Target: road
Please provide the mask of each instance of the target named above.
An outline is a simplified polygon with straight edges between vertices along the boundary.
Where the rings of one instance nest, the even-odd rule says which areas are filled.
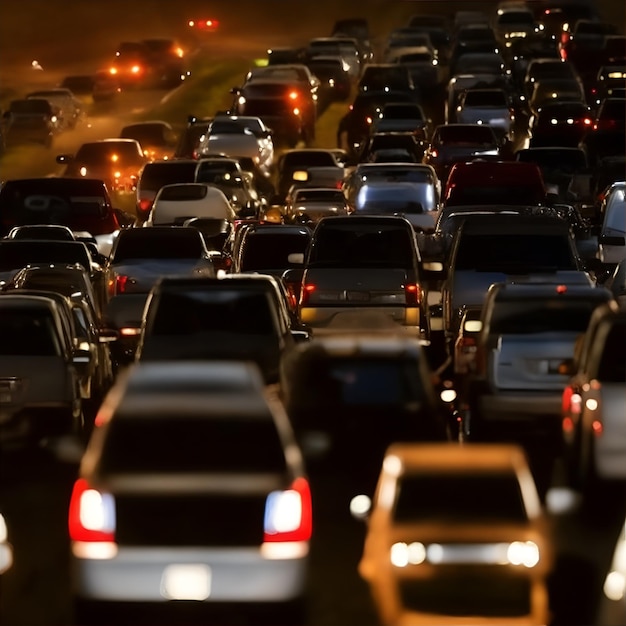
[[[0,450],[0,507],[6,517],[15,553],[15,566],[0,578],[0,623],[8,625],[55,625],[72,623],[66,519],[70,489],[77,470],[76,461],[62,461],[44,451],[26,454]],[[102,23],[97,31],[88,20],[84,1],[70,0],[64,4],[64,26],[44,2],[5,0],[0,7],[0,103],[41,85],[51,86],[65,75],[101,66],[108,50],[120,40],[137,38],[137,24],[142,24],[142,32],[176,30],[176,35],[185,36],[181,24],[186,15],[207,3],[194,2],[174,3],[156,13],[155,2],[96,1]],[[317,626],[375,626],[378,621],[366,586],[356,573],[365,527],[350,518],[332,476],[314,483],[315,514],[308,623]],[[595,622],[596,605],[614,538],[623,519],[625,498],[606,500],[605,505],[584,518],[579,511],[550,516],[557,559],[551,582],[551,600],[555,624],[591,624]],[[220,40],[204,41],[199,54],[216,65],[206,79],[207,101],[183,101],[180,106],[193,106],[196,114],[201,106],[213,111],[220,108],[228,87],[241,78],[240,69],[270,46],[304,42],[309,37],[327,34],[332,23],[329,12],[322,11],[318,3],[297,3],[298,19],[286,16],[284,1],[270,0],[261,16],[249,12],[252,2],[234,2],[241,8]],[[0,158],[1,179],[57,173],[55,153],[71,152],[84,140],[115,135],[124,124],[146,114],[157,117],[172,110],[180,95],[153,91],[125,94],[110,110],[92,110],[85,125],[60,137],[53,150],[23,149]],[[373,15],[379,37],[416,10],[416,3],[366,0],[362,3],[343,2],[339,17],[357,14]],[[336,123],[346,105],[337,105],[328,110],[320,121],[317,141],[320,146],[334,146]],[[39,36],[29,35],[29,46],[18,46],[19,37],[25,37],[25,23],[32,14],[31,24],[39,25]],[[54,49],[43,26],[54,19]],[[30,70],[30,60],[40,58],[44,70]],[[434,119],[442,113],[437,100],[432,99]],[[485,5],[477,2],[466,2],[468,9]],[[77,44],[83,47],[86,54],[75,54]],[[231,74],[218,72],[220,66],[230,68]],[[184,117],[167,120],[181,125]],[[129,623],[139,623],[138,615],[133,615]],[[75,11],[74,20],[65,12]],[[67,43],[58,32],[67,34]]]

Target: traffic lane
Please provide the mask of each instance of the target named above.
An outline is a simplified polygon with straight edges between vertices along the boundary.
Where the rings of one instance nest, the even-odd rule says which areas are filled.
[[[59,462],[45,451],[26,454],[0,453],[0,489],[2,508],[7,520],[9,538],[14,547],[15,564],[1,577],[0,612],[2,623],[32,625],[72,624],[73,618],[69,581],[69,544],[67,532],[67,512],[72,485],[79,467],[74,463]],[[353,519],[349,514],[347,494],[340,475],[328,474],[311,477],[314,505],[314,532],[311,548],[311,569],[309,581],[309,606],[307,623],[316,626],[377,626],[379,621],[366,584],[359,576],[357,570],[366,529],[364,523]],[[623,490],[607,492],[606,498],[585,514],[575,510],[550,518],[557,563],[549,581],[553,626],[581,623],[594,624],[604,576],[610,561],[612,548],[624,518],[626,497]],[[112,623],[154,623],[156,614],[134,613],[131,622],[122,617]],[[200,612],[197,617],[190,615],[186,623],[203,623],[207,616]],[[239,621],[240,616],[226,614],[220,622]]]

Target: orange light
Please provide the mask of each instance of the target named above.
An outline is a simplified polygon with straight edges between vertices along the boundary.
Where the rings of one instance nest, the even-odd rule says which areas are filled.
[[[291,91],[288,95],[289,99],[294,100],[296,100],[297,99],[299,95],[297,91]]]

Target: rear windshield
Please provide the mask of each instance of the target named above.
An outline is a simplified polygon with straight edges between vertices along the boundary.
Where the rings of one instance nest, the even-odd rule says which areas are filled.
[[[189,289],[177,292],[164,292],[160,294],[151,326],[151,335],[186,335],[192,333],[235,333],[239,335],[275,335],[277,327],[269,294],[261,291],[232,288],[209,288],[201,290]]]
[[[44,242],[42,246],[37,242],[24,240],[13,242],[0,242],[0,271],[6,271],[23,268],[30,264],[39,263],[62,264],[80,264],[86,269],[90,269],[91,265],[89,253],[87,247],[82,242]]]
[[[525,274],[531,271],[540,271],[575,270],[576,268],[572,250],[566,237],[555,235],[490,234],[461,236],[455,263],[455,270],[469,270]]]
[[[164,187],[160,190],[158,198],[163,201],[170,201],[201,200],[207,196],[207,188],[205,185],[185,184]]]
[[[111,259],[112,263],[119,263],[131,259],[200,259],[204,253],[200,233],[195,229],[188,229],[192,232],[174,232],[161,232],[150,229],[141,229],[142,231],[151,230],[149,236],[134,236],[131,228],[130,235],[126,236],[126,231],[122,231],[118,237],[117,243]]]
[[[312,248],[309,260],[309,265],[335,265],[347,267],[368,267],[377,266],[413,269],[416,257],[415,243],[408,229],[391,225],[375,224],[362,224],[351,226],[348,222],[340,225],[326,225],[318,230],[315,236],[315,244]]]
[[[188,182],[194,182],[195,173],[197,166],[197,162],[189,163],[177,163],[174,161],[168,161],[167,164],[156,164],[146,165],[140,177],[140,188],[148,190],[157,190],[165,185]]]
[[[508,105],[504,92],[495,90],[493,91],[470,90],[465,94],[464,103],[466,106],[479,107],[491,107],[506,108]]]
[[[274,422],[270,419],[251,419],[244,416],[230,415],[226,417],[188,419],[178,414],[151,420],[136,419],[123,415],[111,421],[103,450],[101,467],[104,472],[137,473],[174,473],[178,474],[192,472],[239,473],[276,473],[285,471],[286,465],[281,442]]]
[[[3,309],[0,315],[0,327],[3,338],[0,344],[0,354],[7,356],[60,356],[62,352],[56,329],[50,312],[40,310],[36,311],[31,308],[17,308]]]
[[[142,154],[134,142],[124,142],[120,141],[109,144],[105,142],[99,142],[84,144],[81,146],[75,156],[75,161],[82,164],[96,166],[115,162],[119,167],[143,165],[144,162]]]
[[[436,474],[404,476],[401,480],[398,496],[393,516],[397,522],[426,521],[449,521],[456,524],[502,521],[503,522],[522,523],[528,520],[518,481],[514,474],[473,473],[465,470],[462,474]]]
[[[591,314],[597,306],[608,298],[562,299],[555,298],[548,300],[543,299],[539,300],[501,302],[495,303],[490,323],[490,333],[498,335],[503,334],[520,334],[554,332],[554,331],[583,333],[587,328]]]
[[[245,237],[241,252],[241,271],[245,272],[287,268],[293,267],[288,260],[288,256],[293,253],[304,253],[310,240],[309,236],[305,234],[284,235],[272,234],[259,234],[249,233]]]

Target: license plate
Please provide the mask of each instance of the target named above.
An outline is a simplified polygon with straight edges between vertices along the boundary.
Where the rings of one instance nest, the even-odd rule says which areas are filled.
[[[164,598],[172,600],[193,600],[200,601],[205,600],[211,595],[211,571],[210,567],[204,564],[173,564],[166,567],[163,572],[161,579],[161,594]]]
[[[356,301],[360,302],[369,301],[371,295],[367,292],[352,291],[348,291],[346,295],[348,301]]]

